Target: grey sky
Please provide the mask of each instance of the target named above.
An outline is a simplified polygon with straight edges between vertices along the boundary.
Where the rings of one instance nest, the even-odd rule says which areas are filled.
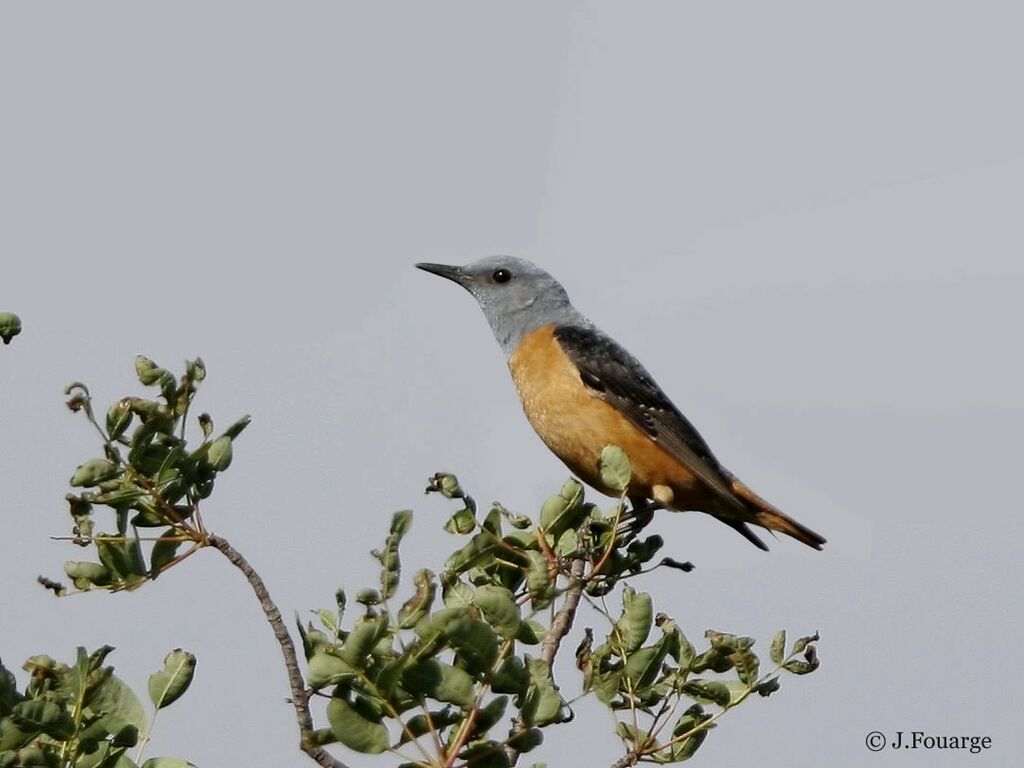
[[[367,550],[378,545],[392,510],[417,510],[407,567],[435,565],[454,543],[439,527],[448,506],[421,494],[428,473],[451,469],[477,497],[531,513],[568,475],[523,419],[499,350],[470,296],[411,267],[415,261],[463,262],[500,251],[531,258],[560,279],[579,308],[640,358],[730,468],[772,502],[830,539],[823,554],[780,539],[766,555],[706,515],[662,515],[653,523],[671,555],[697,563],[692,575],[650,576],[638,583],[696,639],[709,627],[770,638],[775,629],[822,632],[823,669],[727,716],[697,757],[704,764],[935,766],[962,764],[964,753],[866,751],[869,730],[991,735],[994,746],[971,765],[1006,765],[1020,751],[1018,673],[1012,663],[1022,631],[1019,497],[1024,380],[1020,336],[1024,318],[1024,110],[1020,97],[1022,11],[1015,3],[898,2],[277,4],[270,3],[0,5],[0,310],[20,313],[26,331],[0,353],[0,541],[4,542],[1,657],[11,667],[37,651],[67,659],[77,644],[118,646],[112,662],[137,689],[176,645],[199,654],[197,678],[190,695],[161,715],[151,754],[176,753],[201,765],[302,765],[277,648],[242,578],[211,551],[135,594],[51,599],[33,581],[82,553],[46,537],[69,530],[63,498],[73,466],[96,451],[90,430],[62,407],[62,386],[81,378],[104,403],[136,389],[131,358],[142,351],[169,367],[201,354],[210,371],[199,402],[223,425],[246,412],[255,418],[206,512],[207,523],[252,558],[286,614],[331,604],[334,587],[372,584],[377,574]],[[609,765],[620,749],[598,708],[582,706],[576,723],[552,732],[534,758],[554,765]]]

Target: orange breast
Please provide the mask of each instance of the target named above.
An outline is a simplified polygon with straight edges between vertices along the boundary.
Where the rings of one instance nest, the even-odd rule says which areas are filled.
[[[601,484],[599,465],[600,454],[608,444],[617,445],[625,451],[632,463],[633,477],[629,490],[629,496],[654,497],[654,485],[670,487],[675,500],[670,506],[680,509],[700,509],[707,492],[688,470],[617,410],[582,382],[578,370],[562,349],[549,324],[526,335],[508,362],[528,420],[543,441],[584,482],[610,495],[619,495]]]

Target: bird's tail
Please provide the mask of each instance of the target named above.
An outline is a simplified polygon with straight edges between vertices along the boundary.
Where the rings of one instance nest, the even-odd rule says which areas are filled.
[[[753,514],[752,522],[769,530],[784,533],[813,548],[821,550],[826,542],[825,538],[807,527],[786,515],[760,497],[734,476],[730,476],[731,484],[731,490],[748,505]],[[740,531],[750,539],[749,528],[747,532]]]

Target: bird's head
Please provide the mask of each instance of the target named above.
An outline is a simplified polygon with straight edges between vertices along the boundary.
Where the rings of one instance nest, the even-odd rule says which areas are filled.
[[[430,263],[418,263],[418,268],[449,279],[463,287],[476,298],[491,326],[496,338],[508,356],[512,353],[526,334],[544,325],[568,322],[586,322],[572,306],[563,286],[549,274],[525,259],[508,256],[491,256],[460,267]]]

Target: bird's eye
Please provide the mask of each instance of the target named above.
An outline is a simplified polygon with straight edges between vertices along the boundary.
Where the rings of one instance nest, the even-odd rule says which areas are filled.
[[[496,283],[507,283],[512,277],[512,273],[507,269],[501,268],[494,271],[492,275],[492,280]]]

